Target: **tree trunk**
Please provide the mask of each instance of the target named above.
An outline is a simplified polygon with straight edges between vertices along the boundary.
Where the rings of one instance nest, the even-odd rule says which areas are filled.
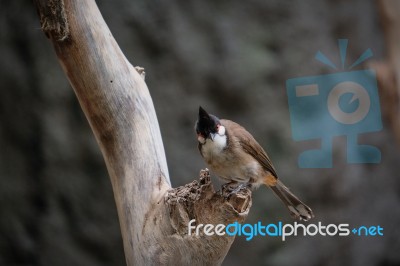
[[[235,237],[223,236],[200,236],[188,235],[188,222],[192,219],[196,219],[196,223],[226,224],[245,220],[251,205],[251,192],[246,189],[231,197],[227,197],[227,192],[216,193],[213,188],[207,171],[201,171],[200,180],[175,189],[171,188],[164,150],[154,106],[144,79],[144,72],[133,67],[127,60],[120,49],[99,12],[94,0],[35,0],[43,31],[52,43],[60,63],[71,84],[99,145],[109,173],[114,193],[122,234],[127,265],[157,265],[161,264],[180,265],[192,264],[197,265],[212,265],[221,264]]]

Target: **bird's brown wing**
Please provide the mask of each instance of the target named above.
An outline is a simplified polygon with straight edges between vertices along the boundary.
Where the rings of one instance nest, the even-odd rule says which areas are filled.
[[[263,148],[260,145],[248,131],[244,128],[238,124],[232,121],[223,119],[221,120],[222,124],[226,124],[228,128],[234,131],[234,135],[241,146],[242,146],[243,150],[255,158],[265,170],[269,171],[275,178],[278,178],[276,171],[270,159]]]

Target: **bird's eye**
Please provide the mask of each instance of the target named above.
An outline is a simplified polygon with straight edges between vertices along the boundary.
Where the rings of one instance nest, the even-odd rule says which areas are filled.
[[[216,126],[216,130],[218,131],[220,126],[218,123]]]

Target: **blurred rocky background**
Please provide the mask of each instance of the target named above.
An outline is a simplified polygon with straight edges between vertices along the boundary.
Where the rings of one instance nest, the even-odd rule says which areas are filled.
[[[400,178],[399,167],[400,149],[390,128],[385,122],[382,132],[363,134],[361,141],[378,147],[382,153],[382,163],[375,165],[351,165],[346,163],[345,137],[334,138],[334,167],[330,169],[302,169],[297,166],[297,156],[308,145],[292,141],[285,82],[290,78],[334,72],[313,58],[319,49],[339,64],[337,38],[349,38],[348,61],[354,62],[364,50],[371,47],[376,61],[385,57],[385,45],[376,2],[371,0],[307,0],[191,1],[102,0],[97,3],[114,36],[132,64],[145,67],[147,83],[154,101],[164,142],[173,186],[183,185],[198,177],[199,170],[205,166],[198,152],[193,128],[199,105],[220,117],[232,119],[246,127],[269,153],[282,179],[300,197],[313,208],[316,215],[314,222],[333,223],[348,223],[354,226],[379,225],[384,228],[384,237],[292,237],[283,242],[277,237],[257,237],[248,242],[242,237],[237,237],[223,265],[382,265],[400,265]],[[36,11],[29,1],[0,0],[0,265],[125,265],[117,214],[110,183],[103,160],[92,133],[49,42],[41,31]],[[293,222],[284,206],[264,187],[253,193],[253,205],[247,223]]]

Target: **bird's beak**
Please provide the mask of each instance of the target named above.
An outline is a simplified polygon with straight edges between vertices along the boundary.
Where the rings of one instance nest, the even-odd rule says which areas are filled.
[[[213,141],[216,135],[217,134],[211,133],[210,132],[209,136],[212,141]]]

